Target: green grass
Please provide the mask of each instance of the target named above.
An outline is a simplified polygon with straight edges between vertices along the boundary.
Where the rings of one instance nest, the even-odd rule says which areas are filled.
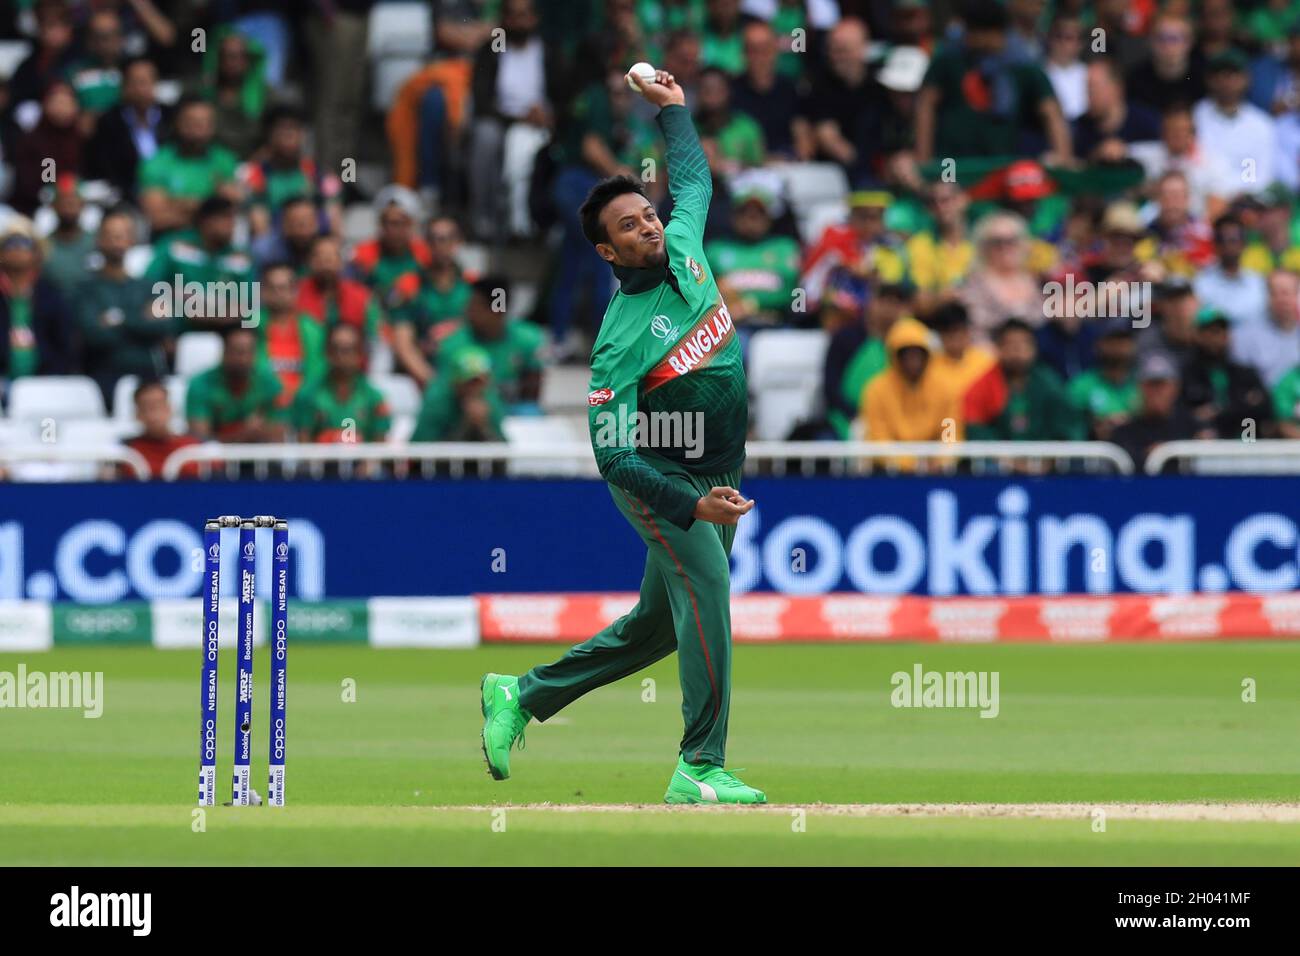
[[[806,832],[795,832],[786,812],[626,812],[465,809],[538,803],[653,804],[662,797],[680,733],[680,698],[673,659],[586,697],[547,725],[529,727],[528,749],[513,756],[514,779],[496,784],[484,772],[479,751],[478,679],[485,670],[517,673],[560,652],[555,647],[508,647],[461,651],[388,651],[321,645],[291,651],[287,809],[208,810],[205,832],[193,832],[197,783],[198,653],[119,648],[71,648],[33,655],[0,655],[0,670],[102,670],[105,682],[104,715],[91,721],[77,711],[0,709],[0,864],[89,863],[661,863],[1300,864],[1300,826],[1281,824],[1110,820],[1105,833],[1094,833],[1087,820],[847,817],[809,811]],[[1238,643],[1059,647],[1036,645],[743,646],[736,651],[729,760],[776,803],[1294,801],[1300,798],[1300,644]],[[894,709],[889,702],[890,674],[919,662],[928,670],[994,670],[1000,673],[1001,713],[981,720],[975,711]],[[222,660],[219,793],[228,793],[233,653]],[[259,651],[254,781],[260,792],[265,781],[266,661]],[[1258,702],[1241,701],[1242,679],[1257,681]],[[356,702],[343,702],[343,683],[355,680]],[[646,677],[655,680],[655,702],[643,701]]]

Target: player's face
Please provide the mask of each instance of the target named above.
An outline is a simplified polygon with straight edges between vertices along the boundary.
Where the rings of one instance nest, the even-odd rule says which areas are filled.
[[[652,203],[638,193],[626,193],[609,202],[601,213],[601,220],[609,240],[597,245],[597,250],[604,259],[614,264],[634,268],[645,268],[660,265],[666,260],[663,226]]]

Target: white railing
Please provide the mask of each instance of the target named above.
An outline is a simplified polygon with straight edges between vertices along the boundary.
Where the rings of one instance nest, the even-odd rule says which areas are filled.
[[[128,468],[136,480],[147,480],[152,476],[147,462],[136,450],[123,446],[118,446],[32,445],[23,444],[9,447],[0,446],[0,470],[4,470],[6,466],[34,463],[68,465],[102,465]]]
[[[1170,461],[1188,461],[1196,472],[1222,474],[1300,474],[1300,441],[1292,439],[1272,439],[1249,442],[1230,440],[1186,440],[1163,443],[1152,449],[1145,462],[1143,470],[1149,475],[1158,475]]]
[[[282,473],[294,475],[304,470],[321,475],[328,468],[346,474],[366,473],[363,464],[391,464],[398,475],[428,474],[427,464],[443,466],[443,472],[455,478],[465,474],[470,463],[484,465],[503,461],[521,474],[597,475],[592,449],[587,442],[554,443],[543,447],[522,447],[505,443],[448,442],[397,444],[208,444],[186,446],[172,453],[163,466],[163,478],[174,481],[187,468],[205,475],[222,470],[233,476],[244,466],[250,466],[254,477],[269,475],[273,464]],[[786,442],[752,441],[747,446],[748,470],[779,474],[812,472],[822,462],[827,473],[838,475],[898,471],[898,458],[924,459],[949,468],[959,460],[1017,461],[1031,465],[1054,461],[1076,461],[1107,464],[1120,474],[1133,474],[1134,464],[1124,449],[1106,442]]]

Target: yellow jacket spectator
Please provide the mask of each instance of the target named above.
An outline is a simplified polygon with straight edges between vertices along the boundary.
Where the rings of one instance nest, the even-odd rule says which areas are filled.
[[[930,317],[930,325],[939,337],[939,348],[933,351],[931,358],[932,369],[941,379],[950,383],[957,396],[962,396],[970,385],[989,370],[996,362],[996,356],[991,350],[973,344],[969,318],[966,309],[958,302],[950,302],[936,310]]]
[[[923,441],[960,440],[959,398],[951,378],[932,363],[934,348],[930,332],[923,324],[913,318],[903,318],[894,324],[885,339],[890,365],[868,383],[864,391],[862,405],[866,426],[866,439],[873,441]],[[890,462],[903,470],[915,469],[915,461],[909,458],[897,458]]]

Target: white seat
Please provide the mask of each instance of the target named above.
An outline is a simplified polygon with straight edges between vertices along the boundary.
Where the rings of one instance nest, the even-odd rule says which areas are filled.
[[[846,202],[839,200],[831,200],[816,203],[800,210],[795,220],[801,241],[806,245],[814,245],[829,226],[845,223],[848,213],[848,207]]]
[[[503,419],[502,430],[507,443],[515,447],[523,448],[544,449],[575,442],[580,438],[570,419],[559,416],[508,416]],[[572,458],[560,458],[552,459],[534,458],[513,460],[507,462],[507,473],[511,475],[560,475],[571,476],[580,474],[582,463]]]
[[[9,79],[20,63],[31,53],[32,44],[24,40],[6,40],[0,42],[0,79]]]
[[[38,427],[36,422],[30,421],[17,421],[0,418],[0,448],[15,447],[38,443]]]
[[[374,374],[369,376],[370,380],[383,395],[389,407],[390,414],[394,416],[403,415],[418,415],[421,404],[420,390],[414,381],[406,375],[398,374]]]
[[[58,440],[66,446],[91,448],[120,447],[123,439],[135,433],[137,429],[114,419],[84,419],[69,421],[59,427]]]
[[[9,417],[16,420],[39,421],[48,418],[58,421],[103,418],[105,414],[103,397],[97,384],[91,378],[83,376],[36,376],[17,379],[11,385],[9,399]]]
[[[405,414],[401,415],[392,415],[391,424],[387,439],[390,444],[405,444],[409,442],[414,432],[417,422],[416,416]]]
[[[802,210],[821,203],[844,200],[849,190],[848,180],[842,168],[835,163],[795,163],[779,167],[786,190],[786,196],[797,215]]]
[[[815,414],[822,381],[823,366],[830,337],[822,330],[798,330],[772,329],[755,332],[749,343],[747,377],[754,396],[754,421],[756,437],[763,440],[783,440],[797,423]]]
[[[432,14],[429,4],[424,2],[394,2],[377,2],[370,10],[367,34],[367,53],[371,60],[393,54],[423,56],[430,51],[433,34]]]
[[[187,332],[178,337],[177,342],[175,366],[177,375],[189,378],[213,368],[220,363],[222,352],[222,338],[217,332]]]

